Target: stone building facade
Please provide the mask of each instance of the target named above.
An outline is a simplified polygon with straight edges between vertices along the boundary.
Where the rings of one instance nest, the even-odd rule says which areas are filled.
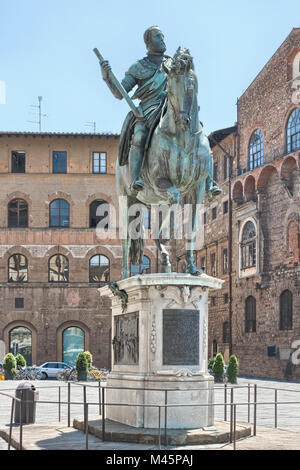
[[[60,361],[73,362],[79,350],[91,350],[95,366],[109,368],[111,349],[110,329],[111,325],[109,300],[99,298],[98,288],[106,282],[121,279],[121,244],[118,238],[118,217],[113,223],[117,234],[106,239],[99,238],[95,226],[99,218],[95,212],[104,201],[117,209],[118,205],[115,188],[115,164],[117,156],[119,135],[83,134],[16,133],[0,132],[0,140],[0,264],[0,340],[5,342],[6,352],[11,351],[24,353],[29,363],[40,364],[46,361]],[[145,250],[148,271],[156,267],[156,251],[150,247]]]
[[[212,203],[205,202],[204,246],[198,254],[208,274],[214,274],[225,280],[221,294],[211,294],[209,316],[209,338],[211,356],[221,351],[227,360],[230,352],[235,353],[239,359],[241,375],[280,378],[300,378],[300,366],[293,363],[292,353],[296,351],[292,346],[300,337],[300,129],[300,28],[295,28],[237,102],[237,122],[234,127],[214,132],[210,136],[214,159],[215,175],[224,192]]]

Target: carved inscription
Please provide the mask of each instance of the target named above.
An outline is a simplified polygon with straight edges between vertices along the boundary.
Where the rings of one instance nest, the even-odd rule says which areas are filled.
[[[163,365],[199,365],[199,310],[169,309],[165,309],[163,312]]]

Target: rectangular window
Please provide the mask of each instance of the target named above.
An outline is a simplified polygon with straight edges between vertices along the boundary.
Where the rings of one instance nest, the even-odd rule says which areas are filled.
[[[206,225],[207,221],[207,216],[206,212],[204,212],[202,217],[204,218],[202,218],[203,224],[204,225]]]
[[[228,304],[229,298],[228,293],[225,293],[223,299],[224,297],[224,304]]]
[[[223,274],[227,274],[228,272],[228,251],[229,250],[225,249],[223,251]]]
[[[106,174],[107,172],[107,156],[105,152],[93,152],[93,173],[100,174]]]
[[[257,266],[256,265],[256,241],[252,242],[241,246],[241,269],[245,269]]]
[[[24,298],[15,298],[15,308],[18,309],[24,309]]]
[[[23,152],[19,152],[16,151],[12,152],[11,171],[13,173],[25,173],[25,153]]]
[[[211,274],[212,276],[216,276],[216,255],[217,254],[213,253],[211,255]]]
[[[217,207],[218,206],[212,208],[212,218],[214,221],[217,217]]]
[[[64,151],[54,151],[53,154],[53,173],[67,173],[67,153]]]
[[[216,298],[217,297],[213,296],[211,298],[211,306],[216,306]]]
[[[228,201],[224,201],[223,204],[223,214],[227,214],[228,212]]]
[[[201,268],[205,273],[205,257],[201,257]]]

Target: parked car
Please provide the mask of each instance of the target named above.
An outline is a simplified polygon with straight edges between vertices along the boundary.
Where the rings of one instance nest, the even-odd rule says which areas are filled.
[[[38,367],[37,365],[36,369],[41,371],[42,374],[44,379],[51,378],[56,378],[58,372],[63,371],[66,369],[70,369],[72,367],[71,366],[63,362],[47,362]]]

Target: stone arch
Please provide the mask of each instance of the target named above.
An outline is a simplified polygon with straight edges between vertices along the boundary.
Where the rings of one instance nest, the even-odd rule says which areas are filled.
[[[72,227],[73,223],[75,204],[70,194],[66,193],[62,191],[58,191],[49,195],[44,207],[45,207],[45,216],[46,226],[50,226],[50,204],[55,200],[65,200],[69,205],[69,227]],[[52,229],[54,228],[56,227],[52,227]]]
[[[255,200],[256,192],[256,182],[254,176],[250,175],[245,179],[244,184],[244,191],[245,199],[246,201]]]
[[[144,251],[144,255],[148,257],[150,260],[150,272],[152,273],[156,272],[156,265],[157,259],[156,257],[150,249],[145,248]]]
[[[80,328],[84,333],[84,350],[86,351],[90,351],[90,343],[91,345],[90,336],[91,334],[90,329],[86,324],[80,321],[74,320],[69,320],[59,325],[56,331],[57,358],[58,362],[63,360],[63,333],[67,328],[74,327]]]
[[[259,175],[257,183],[257,187],[259,190],[267,188],[270,177],[275,174],[278,176],[278,172],[275,166],[271,165],[266,165],[262,170]]]
[[[297,170],[297,162],[295,158],[296,157],[290,156],[288,157],[286,157],[283,161],[280,168],[280,174],[281,178],[288,179],[290,179],[291,176],[294,171]]]
[[[13,255],[22,255],[26,258],[27,262],[27,283],[29,279],[30,281],[30,271],[32,267],[32,255],[25,247],[17,245],[10,248],[3,254],[2,259],[2,263],[4,264],[5,268],[5,278],[6,282],[8,281],[9,277],[9,268],[8,264],[10,259]]]
[[[8,227],[8,209],[9,203],[16,199],[23,200],[25,201],[27,205],[28,221],[28,227],[32,226],[33,224],[32,209],[32,201],[29,195],[23,192],[19,191],[15,191],[7,195],[5,199],[3,204],[6,209],[7,210],[3,211],[2,222],[4,226]]]
[[[72,254],[66,247],[59,245],[50,248],[45,254],[44,258],[46,265],[45,263],[45,267],[47,270],[47,278],[49,282],[49,263],[51,258],[56,255],[62,255],[66,257],[68,261],[68,279],[69,283],[72,277],[72,273],[75,267],[74,264],[74,259]]]
[[[86,225],[88,227],[90,227],[90,207],[91,203],[97,200],[102,200],[106,202],[115,209],[114,210],[114,211],[116,215],[116,225],[117,223],[117,211],[118,209],[117,204],[113,197],[110,196],[101,192],[98,192],[93,194],[88,197],[85,203]]]
[[[239,180],[233,185],[232,196],[233,200],[238,204],[241,204],[243,201],[243,185],[241,181]]]
[[[7,353],[9,350],[10,333],[14,328],[19,327],[23,327],[28,329],[31,331],[32,359],[32,364],[36,364],[37,360],[37,331],[34,325],[29,322],[22,320],[14,320],[5,326],[3,330],[3,338],[5,343],[6,351]]]

